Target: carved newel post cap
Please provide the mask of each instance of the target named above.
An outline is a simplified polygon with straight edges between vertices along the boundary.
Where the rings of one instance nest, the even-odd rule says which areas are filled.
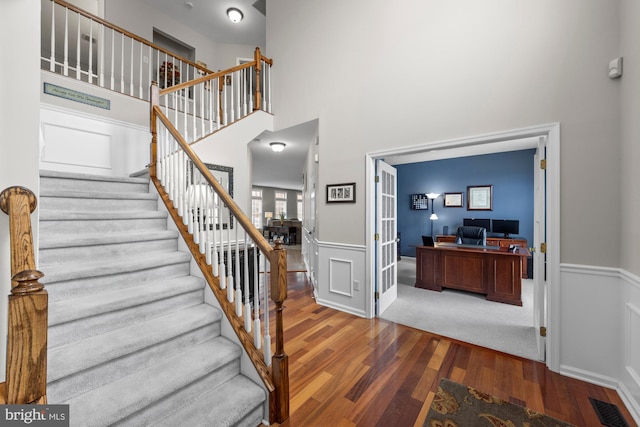
[[[12,282],[17,282],[16,286],[12,288],[11,292],[13,295],[17,295],[40,291],[44,289],[44,285],[38,282],[44,275],[43,273],[37,270],[26,270],[15,274],[12,278]]]
[[[35,195],[32,191],[27,188],[19,186],[15,186],[7,188],[0,193],[0,208],[5,214],[9,215],[9,206],[8,202],[11,195],[26,195],[28,198],[30,211],[32,214],[37,205],[37,200]]]

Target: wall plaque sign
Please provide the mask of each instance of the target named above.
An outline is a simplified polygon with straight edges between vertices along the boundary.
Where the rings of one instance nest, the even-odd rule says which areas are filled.
[[[44,93],[77,102],[104,109],[110,110],[110,100],[74,90],[55,85],[45,82],[44,85]]]

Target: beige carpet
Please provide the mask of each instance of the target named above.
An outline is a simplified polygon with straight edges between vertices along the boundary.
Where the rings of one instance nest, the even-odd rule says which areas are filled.
[[[482,295],[448,289],[439,292],[415,288],[415,258],[403,257],[398,264],[398,298],[380,317],[391,321],[451,338],[538,361],[535,331],[533,324],[533,280],[523,280],[523,307],[489,301]]]

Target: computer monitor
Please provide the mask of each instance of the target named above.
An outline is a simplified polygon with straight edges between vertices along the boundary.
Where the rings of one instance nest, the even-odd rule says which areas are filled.
[[[502,220],[492,219],[492,226],[491,230],[495,233],[503,233],[504,238],[508,238],[512,234],[519,234],[519,220]]]
[[[474,226],[481,227],[485,228],[487,232],[489,232],[491,228],[491,220],[489,219],[471,218],[464,218],[463,221],[463,226]]]

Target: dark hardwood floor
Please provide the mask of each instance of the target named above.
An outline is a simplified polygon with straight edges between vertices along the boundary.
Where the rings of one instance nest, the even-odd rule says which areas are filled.
[[[422,426],[435,391],[441,378],[448,378],[579,426],[591,427],[602,426],[588,398],[592,397],[617,405],[630,426],[636,425],[615,391],[559,375],[548,370],[544,364],[453,340],[380,319],[365,319],[318,305],[313,298],[311,285],[307,282],[305,273],[291,271],[289,275],[289,292],[284,311],[285,329],[285,348],[290,360],[290,418],[280,426]]]

